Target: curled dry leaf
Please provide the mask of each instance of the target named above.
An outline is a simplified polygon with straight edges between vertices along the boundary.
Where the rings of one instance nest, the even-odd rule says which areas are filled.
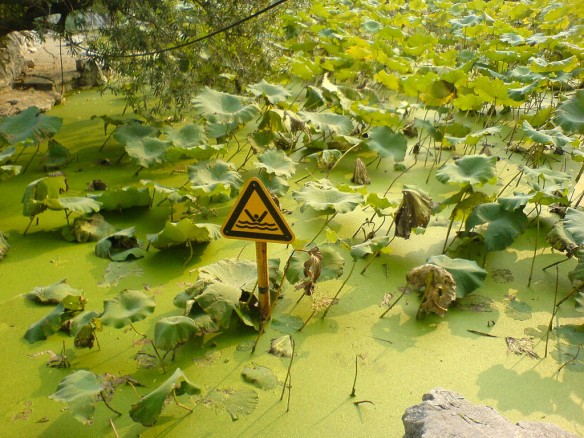
[[[432,202],[431,198],[424,194],[418,191],[410,189],[404,189],[402,201],[395,218],[396,227],[395,236],[409,239],[412,228],[421,227],[425,228],[428,224],[431,216]]]
[[[408,288],[418,290],[422,288],[424,289],[421,303],[419,311],[423,311],[428,314],[433,313],[440,316],[444,316],[450,305],[456,298],[456,282],[450,273],[445,268],[430,264],[426,264],[412,269],[406,274],[407,284]]]
[[[322,272],[322,260],[323,256],[318,247],[315,246],[308,251],[309,257],[304,264],[304,268],[303,273],[306,278],[295,285],[296,290],[303,288],[306,295],[312,295],[315,289],[315,284]]]

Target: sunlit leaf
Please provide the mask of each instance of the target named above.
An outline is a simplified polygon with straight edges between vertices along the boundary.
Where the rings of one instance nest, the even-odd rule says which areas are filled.
[[[270,149],[257,156],[258,161],[254,164],[259,168],[271,174],[282,177],[290,178],[295,174],[297,163],[286,155],[286,153],[280,150]]]
[[[146,235],[148,240],[155,248],[161,249],[191,243],[196,244],[203,243],[207,243],[220,237],[220,228],[217,224],[195,222],[187,217],[178,222],[167,222],[164,228],[159,233]]]
[[[164,163],[167,159],[166,155],[168,150],[171,145],[170,141],[165,141],[152,137],[146,137],[139,140],[135,140],[130,142],[125,145],[126,152],[133,162],[145,168],[149,168],[155,165]]]
[[[214,160],[212,161],[204,162],[188,167],[189,179],[191,183],[191,188],[198,196],[205,195],[210,196],[224,194],[230,197],[232,193],[236,193],[243,182],[238,172],[234,170],[233,165],[220,160]]]
[[[155,323],[154,342],[157,348],[167,351],[172,350],[185,343],[194,336],[198,334],[199,330],[195,322],[192,318],[184,316],[173,316],[160,319]]]
[[[0,165],[0,181],[4,181],[12,177],[20,174],[22,170],[22,166],[18,165]]]
[[[153,312],[156,305],[152,297],[148,296],[141,291],[128,289],[121,292],[112,299],[104,301],[104,311],[100,319],[104,325],[112,326],[116,328],[121,328],[127,325],[141,320],[145,318]]]
[[[246,123],[255,117],[259,111],[256,105],[246,103],[246,99],[242,97],[214,90],[205,86],[203,91],[196,96],[192,101],[194,108],[206,117],[212,116],[216,117],[219,121],[226,122],[236,122],[242,124]]]
[[[484,236],[485,246],[488,251],[499,251],[504,249],[511,245],[516,237],[524,232],[526,228],[528,220],[527,215],[520,209],[512,211],[507,210],[497,203],[485,203],[477,206],[468,217],[466,223],[466,231],[470,231],[479,225],[488,224]]]
[[[584,133],[584,90],[578,90],[571,98],[560,105],[556,111],[555,122],[559,124],[563,129],[569,132]]]
[[[88,424],[92,423],[96,404],[98,400],[98,395],[105,389],[104,385],[96,375],[86,370],[79,370],[62,379],[54,393],[48,397],[54,400],[68,403],[70,411],[75,418],[84,424]]]
[[[201,294],[195,297],[196,303],[200,306],[203,311],[209,315],[223,328],[228,328],[233,311],[239,306],[239,302],[242,292],[241,290],[229,284],[221,283],[210,283]]]
[[[183,371],[178,367],[169,378],[154,390],[140,399],[140,401],[132,405],[129,413],[132,420],[148,427],[154,426],[158,420],[166,401],[168,397],[174,393],[178,396],[185,394],[193,395],[202,392],[200,388],[189,381]]]
[[[355,245],[351,247],[350,255],[355,259],[363,258],[369,254],[373,254],[379,251],[388,246],[390,240],[390,236],[380,236],[366,241],[360,244]]]
[[[36,287],[30,292],[24,295],[26,298],[41,304],[59,304],[67,295],[77,296],[81,295],[82,291],[74,288],[67,283],[65,278],[48,286],[42,286]]]
[[[279,357],[286,357],[288,358],[292,357],[293,351],[293,344],[294,342],[292,336],[289,334],[287,334],[273,339],[272,338],[270,346],[269,353]]]
[[[322,179],[321,181],[308,183],[299,191],[292,192],[292,195],[297,202],[302,202],[301,211],[303,211],[308,207],[320,212],[327,214],[338,213],[346,213],[352,211],[363,201],[363,197],[358,193],[342,192],[327,181]]]
[[[109,189],[101,193],[89,194],[88,196],[101,204],[101,210],[112,211],[117,211],[130,208],[139,207],[149,207],[152,201],[150,193],[147,187],[140,188],[131,186],[115,189]]]
[[[443,165],[436,173],[436,177],[440,182],[462,186],[466,185],[481,186],[487,183],[495,183],[497,179],[495,172],[496,161],[496,157],[487,157],[483,155],[468,155],[461,158]]]
[[[258,83],[248,86],[248,89],[256,96],[260,96],[264,97],[267,101],[273,105],[283,102],[293,94],[287,89],[280,85],[276,85],[268,83],[263,79]]]
[[[0,121],[0,136],[10,145],[22,144],[26,146],[38,144],[52,137],[59,132],[63,123],[63,119],[59,117],[51,116],[44,114],[37,107],[31,106],[18,114],[2,118]]]
[[[463,259],[452,259],[445,255],[431,256],[427,261],[427,262],[441,267],[450,273],[456,282],[456,294],[457,298],[462,298],[480,287],[487,275],[487,271],[478,266],[478,264],[474,261]]]
[[[49,198],[45,201],[45,205],[52,210],[67,210],[82,215],[94,213],[100,211],[101,203],[91,198],[85,197],[62,197],[58,198]]]

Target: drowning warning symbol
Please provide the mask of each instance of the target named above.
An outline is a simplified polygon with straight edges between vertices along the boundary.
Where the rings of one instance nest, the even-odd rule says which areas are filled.
[[[246,184],[236,202],[221,230],[224,237],[238,239],[270,242],[289,243],[294,242],[295,236],[282,215],[280,210],[260,180],[252,177]]]

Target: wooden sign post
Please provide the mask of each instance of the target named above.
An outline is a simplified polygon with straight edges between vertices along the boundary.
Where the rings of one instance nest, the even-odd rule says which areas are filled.
[[[222,235],[227,238],[255,241],[256,249],[257,273],[260,311],[263,321],[267,321],[270,317],[271,310],[267,250],[267,242],[284,243],[292,243],[295,238],[292,231],[272,197],[258,178],[251,178],[245,185],[221,230]]]

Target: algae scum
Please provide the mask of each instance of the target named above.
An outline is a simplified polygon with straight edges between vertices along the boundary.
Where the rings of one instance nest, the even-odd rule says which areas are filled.
[[[286,85],[262,81],[235,95],[203,87],[194,97],[192,113],[181,123],[146,121],[124,113],[123,101],[94,91],[70,95],[65,104],[43,115],[33,108],[0,122],[4,143],[0,151],[0,311],[2,391],[1,426],[4,436],[347,436],[401,436],[401,414],[432,388],[443,387],[463,394],[470,402],[491,405],[509,419],[552,422],[576,434],[584,434],[584,326],[583,311],[584,213],[580,210],[584,95],[577,87],[582,74],[577,26],[565,22],[579,11],[539,7],[540,20],[523,3],[475,3],[462,7],[411,2],[396,15],[394,5],[363,2],[359,11],[346,2],[321,3],[296,16],[283,16],[289,34]],[[266,186],[297,239],[291,244],[268,243],[269,288],[273,299],[272,319],[261,327],[254,242],[224,239],[219,232],[244,185],[253,176]],[[521,20],[527,20],[543,27],[526,29]]]

